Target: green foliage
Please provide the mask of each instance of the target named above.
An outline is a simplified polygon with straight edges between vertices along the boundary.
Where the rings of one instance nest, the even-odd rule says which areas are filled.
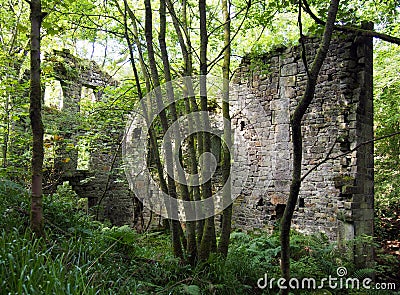
[[[214,255],[206,262],[195,267],[181,264],[171,253],[170,236],[160,232],[139,234],[128,226],[110,228],[93,221],[76,207],[77,198],[68,185],[64,184],[58,187],[56,193],[44,199],[47,239],[31,240],[27,223],[28,217],[24,212],[28,206],[28,193],[21,185],[4,179],[0,183],[0,208],[3,213],[0,217],[1,234],[0,241],[0,294],[179,294],[277,294],[278,289],[262,290],[257,287],[257,281],[267,273],[269,277],[280,278],[279,262],[280,256],[279,234],[275,232],[271,235],[261,232],[250,234],[234,231],[231,236],[231,245],[227,259]],[[337,266],[345,266],[349,272],[348,277],[365,277],[371,273],[368,269],[355,269],[351,262],[351,256],[346,254],[345,248],[339,248],[322,235],[305,236],[296,232],[292,232],[292,276],[300,279],[306,277],[322,278],[331,275],[335,277]],[[380,279],[391,279],[389,274],[396,270],[393,256],[380,256],[382,260],[375,269]],[[327,290],[325,294],[347,294],[336,290]],[[301,290],[292,294],[320,294]],[[350,249],[355,244],[349,244]]]
[[[90,216],[87,215],[85,208],[79,208],[78,204],[79,198],[68,183],[66,182],[58,186],[56,191],[54,194],[44,197],[44,215],[46,219],[45,225],[55,233],[73,236],[87,236],[93,235],[93,231],[99,228],[99,225],[91,220]]]
[[[375,143],[375,178],[376,216],[377,232],[378,240],[393,240],[400,239],[398,233],[400,229],[400,188],[398,184],[400,180],[400,134],[389,136],[400,131],[400,104],[398,98],[400,94],[400,80],[398,74],[398,65],[400,61],[399,55],[400,51],[398,47],[378,42],[375,49],[376,55],[374,66],[375,92],[375,132],[377,137],[390,136]]]
[[[24,1],[14,1],[0,2],[1,27],[0,48],[0,128],[1,160],[0,177],[6,177],[10,179],[17,180],[22,183],[29,178],[29,155],[30,157],[29,145],[30,137],[26,135],[29,130],[29,105],[26,100],[29,87],[25,71],[29,64],[26,47],[29,36],[28,32],[29,24],[29,11],[26,7]]]
[[[339,23],[345,24],[360,25],[362,21],[369,21],[385,26],[396,21],[396,17],[398,14],[398,1],[394,0],[384,1],[383,0],[375,1],[369,0],[360,2],[356,1],[347,1],[341,1],[337,18]],[[309,5],[316,10],[319,17],[324,20],[326,16],[329,5],[329,1],[309,0]]]
[[[400,61],[399,55],[400,51],[398,46],[377,42],[374,49],[374,80],[375,84],[374,89],[374,105],[375,137],[378,138],[387,136],[388,137],[375,142],[375,172],[374,176],[375,190],[375,227],[376,239],[380,244],[379,250],[377,250],[377,276],[381,281],[390,282],[397,282],[400,275],[400,258],[389,254],[394,252],[398,249],[400,225],[400,188],[398,184],[400,180],[400,134],[392,135],[400,131],[400,105],[399,101],[400,89],[400,81],[398,73],[398,65]],[[391,31],[395,34],[399,33],[399,25],[395,23],[389,24],[387,30]]]
[[[0,275],[2,279],[2,284],[0,288],[4,294],[75,294],[79,293],[90,294],[95,294],[95,289],[90,287],[86,290],[85,286],[82,282],[83,278],[82,274],[79,268],[75,266],[71,268],[66,267],[70,253],[60,253],[55,255],[51,252],[56,248],[47,247],[43,240],[30,240],[30,231],[26,231],[21,236],[20,229],[16,228],[9,233],[2,232],[0,251]]]
[[[18,180],[22,183],[28,178],[30,152],[29,147],[30,137],[25,135],[30,130],[29,119],[29,106],[25,99],[29,86],[27,82],[19,78],[20,64],[17,64],[18,61],[12,61],[10,57],[5,53],[0,51],[0,129],[1,155],[1,159],[0,176],[6,177]]]
[[[25,217],[28,211],[29,205],[28,191],[21,185],[9,180],[0,177],[0,213],[1,211],[0,220],[0,227],[6,231],[11,230],[14,226],[23,224],[26,225],[28,224],[28,218]]]

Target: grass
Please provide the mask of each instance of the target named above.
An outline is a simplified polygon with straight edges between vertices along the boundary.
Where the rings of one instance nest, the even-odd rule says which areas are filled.
[[[261,232],[250,234],[239,232],[232,232],[229,254],[226,260],[213,254],[206,263],[193,267],[181,264],[172,255],[169,235],[161,232],[154,232],[139,234],[127,226],[112,227],[93,221],[81,211],[76,209],[76,196],[66,187],[60,187],[56,194],[46,197],[44,201],[47,239],[32,239],[28,224],[28,196],[23,188],[11,182],[2,180],[0,184],[0,213],[0,224],[2,229],[0,233],[0,294],[193,294],[278,294],[277,287],[263,290],[257,287],[257,281],[267,273],[269,277],[279,278],[279,259],[280,249],[278,232],[270,235]],[[370,276],[369,270],[355,270],[349,257],[321,235],[307,236],[292,232],[292,276],[297,278],[312,277],[318,279],[336,274],[337,266],[346,266],[350,276]],[[384,264],[376,268],[377,274],[389,274],[395,270],[396,260],[385,256]],[[392,294],[387,292],[352,293],[347,290],[324,290],[325,294]],[[324,294],[313,291],[300,290],[292,294]]]

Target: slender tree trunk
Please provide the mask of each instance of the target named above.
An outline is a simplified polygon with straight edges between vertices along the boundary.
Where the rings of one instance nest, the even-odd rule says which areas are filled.
[[[228,0],[222,0],[222,8],[224,19],[224,46],[225,48],[223,65],[222,69],[223,83],[223,94],[222,109],[224,121],[224,139],[225,143],[223,146],[223,158],[222,169],[223,179],[222,183],[224,184],[223,199],[225,209],[223,210],[220,241],[218,250],[223,256],[227,256],[230,239],[232,214],[231,185],[229,180],[230,172],[230,166],[231,159],[230,152],[230,148],[232,144],[231,135],[231,120],[229,112],[229,85],[230,63],[231,48],[230,45],[231,41],[230,38],[230,12],[228,6]]]
[[[202,114],[202,123],[204,124],[205,130],[210,130],[210,125],[209,118],[206,112],[208,112],[207,89],[207,50],[208,42],[206,16],[206,0],[199,0],[200,30],[200,102]],[[209,170],[209,164],[210,160],[209,158],[211,150],[211,138],[209,132],[203,132],[203,153],[205,154],[203,162],[201,165],[202,185],[202,195],[203,199],[212,198],[211,173]],[[199,254],[198,254],[200,262],[208,259],[210,252],[215,249],[216,242],[215,239],[215,235],[214,216],[205,219],[203,234],[200,245]],[[214,210],[214,208],[206,208],[206,210]]]
[[[149,75],[144,60],[142,47],[138,35],[137,19],[135,15],[129,6],[127,2],[127,0],[124,0],[124,5],[127,12],[132,22],[133,35],[133,39],[138,51],[139,56],[139,60],[142,73],[145,80],[146,90],[148,94],[151,90],[151,85]],[[118,5],[118,0],[114,2]]]
[[[7,167],[7,161],[8,149],[10,130],[10,110],[9,106],[10,102],[10,95],[8,95],[6,99],[5,108],[5,114],[4,125],[6,126],[5,128],[3,140],[3,161],[2,165],[4,169],[5,168]]]
[[[42,170],[44,154],[43,141],[43,135],[44,133],[41,112],[42,104],[40,62],[40,33],[42,17],[41,0],[30,0],[30,9],[31,33],[30,37],[31,43],[30,58],[31,56],[30,75],[30,117],[33,137],[32,154],[32,188],[31,203],[30,222],[31,228],[34,234],[39,237],[44,237],[42,197]]]
[[[175,185],[174,174],[173,157],[171,140],[168,136],[168,121],[164,107],[159,87],[160,84],[153,45],[152,24],[152,12],[150,0],[145,0],[145,34],[151,75],[154,85],[157,107],[159,111],[159,115],[164,135],[165,158],[167,173],[167,180],[169,200],[177,199],[176,187]],[[170,209],[171,219],[171,226],[174,255],[179,258],[183,259],[183,253],[182,246],[180,241],[181,225],[178,219],[178,202],[171,202],[171,204],[166,204]]]
[[[299,194],[301,182],[302,148],[302,141],[301,122],[304,115],[312,101],[315,93],[315,89],[319,72],[326,57],[329,47],[339,4],[339,0],[331,0],[327,20],[324,31],[322,40],[310,70],[305,91],[292,116],[290,122],[292,130],[293,154],[293,164],[292,179],[289,196],[281,222],[281,231],[280,235],[281,245],[281,269],[282,277],[286,279],[286,284],[290,278],[290,234],[291,222]],[[289,289],[282,289],[281,294],[289,294]]]
[[[162,61],[164,68],[164,74],[166,82],[166,89],[169,102],[169,108],[172,119],[173,122],[177,122],[178,118],[175,101],[174,89],[171,83],[171,73],[169,60],[166,43],[166,0],[160,0],[160,26],[159,41]],[[191,221],[186,222],[187,242],[186,248],[188,251],[188,259],[190,264],[194,265],[196,258],[196,245],[195,222]],[[191,200],[186,178],[183,169],[176,169],[177,171],[180,192],[183,200],[189,202]],[[176,157],[174,162],[178,164],[180,159],[182,158],[182,149],[176,144],[174,150]],[[184,209],[187,216],[193,216],[193,209],[188,202]],[[175,142],[181,143],[180,129],[174,129]]]
[[[187,8],[188,4],[186,0],[182,0],[182,16],[183,30],[186,40],[187,61],[185,62],[186,66],[186,76],[192,76],[193,72],[193,49],[191,43],[190,30],[189,32],[188,25]],[[194,114],[195,126],[201,128],[202,124],[201,119],[198,113],[199,109],[195,97],[192,82],[190,79],[188,85],[189,99],[189,105],[191,110]],[[200,248],[201,240],[203,235],[204,225],[203,213],[199,211],[199,215],[197,217],[196,228],[197,244],[197,248]],[[196,136],[193,134],[192,139],[193,143],[195,143],[195,136],[197,140],[197,155],[201,155],[203,151],[202,133],[198,132]],[[199,186],[193,186],[193,196],[194,200],[199,201],[201,200],[201,194]],[[193,164],[195,168],[192,172],[197,175],[198,171],[198,162],[196,157],[196,153],[194,153]],[[194,180],[199,184],[198,179]]]
[[[189,167],[191,173],[194,177],[193,182],[188,184],[190,186],[191,190],[192,199],[198,201],[201,199],[200,194],[200,189],[198,185],[193,186],[192,183],[198,183],[199,179],[198,176],[198,162],[196,156],[195,140],[196,136],[193,132],[193,126],[200,126],[200,121],[196,113],[198,110],[194,94],[192,79],[192,60],[188,45],[186,45],[184,37],[182,33],[180,23],[177,17],[173,4],[170,0],[167,0],[167,5],[171,15],[173,24],[177,35],[185,65],[184,72],[184,83],[186,88],[184,98],[185,110],[187,114],[192,113],[191,103],[194,101],[194,119],[190,117],[188,127],[190,136],[188,138]],[[188,259],[190,264],[194,265],[197,258],[197,242],[201,239],[203,223],[201,219],[196,222],[189,222],[187,237],[188,235],[187,253]],[[186,11],[186,1],[183,1],[182,6],[182,10],[183,18],[181,23],[186,36],[187,44],[190,44],[190,37],[187,28]],[[195,233],[201,229],[201,236]]]
[[[159,178],[161,189],[164,193],[168,194],[168,188],[165,180],[164,173],[157,144],[156,135],[153,126],[151,125],[150,118],[152,117],[151,106],[151,99],[149,94],[144,101],[144,96],[142,90],[137,68],[135,62],[133,46],[128,27],[128,15],[131,20],[133,28],[133,38],[139,57],[139,62],[141,67],[142,73],[145,78],[146,92],[150,94],[151,88],[150,79],[143,56],[142,46],[139,41],[137,26],[136,24],[137,20],[127,1],[124,0],[124,9],[122,9],[117,1],[113,1],[123,18],[124,22],[124,34],[128,47],[130,56],[130,60],[134,75],[138,97],[142,107],[149,135],[150,157],[156,165],[157,173]]]
[[[128,47],[130,56],[130,60],[134,76],[139,101],[140,101],[147,127],[148,127],[149,139],[151,149],[152,157],[155,163],[160,183],[161,189],[164,193],[168,193],[168,189],[167,184],[165,180],[163,167],[160,159],[155,132],[150,123],[150,104],[143,99],[143,94],[140,83],[140,80],[135,62],[134,56],[133,45],[129,33],[127,22],[127,15],[128,11],[132,12],[129,8],[127,3],[128,2],[124,1],[124,10],[122,11],[119,6],[118,7],[124,19],[124,32],[125,38],[127,42]],[[142,57],[141,48],[136,44],[140,56]],[[139,61],[141,65],[143,61],[141,57],[139,57]],[[130,15],[132,21],[134,22],[136,20],[132,20],[132,15]],[[150,88],[145,87],[150,92]],[[118,6],[118,2],[114,2],[117,4]]]

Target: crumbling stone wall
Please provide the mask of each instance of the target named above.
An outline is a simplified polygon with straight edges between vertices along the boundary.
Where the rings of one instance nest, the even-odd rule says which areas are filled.
[[[373,138],[372,69],[372,39],[355,35],[344,35],[340,34],[333,40],[319,76],[314,99],[303,121],[303,175],[312,169],[328,156],[337,158],[327,161],[309,174],[302,183],[299,200],[293,220],[293,227],[307,233],[324,232],[332,239],[349,239],[366,234],[373,235],[373,143],[362,144]],[[234,172],[234,178],[241,178],[246,169],[247,181],[245,187],[237,187],[233,179],[233,187],[240,195],[235,202],[233,227],[246,229],[263,228],[272,228],[282,215],[289,192],[292,166],[290,116],[304,92],[307,75],[300,53],[301,48],[297,46],[292,48],[282,48],[254,59],[244,58],[233,82],[239,86],[234,95],[233,120],[235,131],[235,146],[239,155]],[[306,38],[305,43],[307,62],[311,62],[321,41],[317,38]]]
[[[62,136],[63,140],[58,148],[60,152],[57,153],[57,157],[55,161],[55,168],[58,173],[70,176],[74,175],[77,168],[78,154],[77,149],[68,148],[67,144],[75,146],[77,145],[78,124],[77,120],[80,110],[80,104],[82,89],[85,87],[92,89],[97,100],[101,100],[102,90],[106,85],[112,85],[116,83],[108,74],[103,72],[95,62],[81,59],[72,55],[69,50],[65,49],[61,51],[54,50],[52,55],[47,55],[44,62],[45,66],[52,69],[52,75],[54,79],[59,81],[61,85],[63,95],[60,104],[61,108],[60,110],[66,119],[59,126],[60,132],[59,136]],[[69,161],[62,161],[68,157]]]
[[[77,170],[78,161],[77,138],[80,131],[76,120],[79,116],[81,95],[83,87],[92,89],[97,101],[101,100],[103,88],[107,86],[117,85],[110,75],[102,71],[95,62],[74,57],[68,50],[62,50],[46,56],[45,65],[52,67],[54,79],[60,81],[63,94],[60,112],[68,118],[59,127],[59,136],[62,140],[58,144],[54,165],[56,174],[60,176],[59,181],[69,181],[73,188],[81,198],[87,198],[89,209],[101,219],[108,219],[115,225],[132,224],[134,212],[134,198],[124,178],[121,155],[120,142],[123,131],[115,135],[117,139],[115,144],[100,139],[92,145],[108,146],[108,150],[96,149],[91,151],[88,170]]]
[[[373,138],[372,73],[372,40],[361,36],[345,34],[336,36],[332,43],[318,80],[315,97],[303,121],[303,174],[310,172],[303,182],[293,222],[294,228],[307,233],[324,232],[331,239],[345,240],[366,234],[373,235],[373,143],[363,144]],[[292,164],[290,129],[289,118],[303,93],[306,82],[306,72],[298,47],[282,48],[256,58],[245,58],[236,73],[231,94],[235,152],[232,175],[233,193],[239,195],[234,204],[233,228],[251,230],[256,228],[271,229],[276,225],[282,215],[289,192]],[[92,154],[89,171],[77,171],[75,159],[61,169],[70,175],[69,180],[80,196],[88,198],[90,206],[96,206],[101,199],[101,215],[116,224],[132,224],[137,221],[135,199],[129,190],[127,181],[115,181],[122,178],[120,148],[116,147],[107,152]],[[66,110],[77,113],[82,85],[97,90],[111,82],[109,76],[101,74],[95,66],[83,67],[76,65],[73,57],[67,52],[60,52],[64,60],[68,60],[70,67],[79,69],[79,75],[73,75],[60,63],[56,76],[63,88]],[[311,62],[319,45],[319,38],[306,38],[305,43],[307,61]],[[366,248],[356,252],[360,259],[372,252]],[[314,169],[322,161],[326,162]],[[326,161],[327,156],[334,158]],[[160,218],[152,218],[157,222]]]

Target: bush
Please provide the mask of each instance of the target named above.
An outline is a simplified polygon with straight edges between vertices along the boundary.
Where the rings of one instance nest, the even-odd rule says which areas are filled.
[[[7,231],[11,230],[15,225],[21,225],[28,226],[29,222],[29,200],[28,191],[22,186],[14,182],[10,181],[6,179],[0,179],[0,210],[1,214],[0,221],[0,227]]]
[[[375,205],[376,207],[375,211],[376,213],[375,219],[376,231],[375,229],[377,240],[382,241],[388,241],[399,240],[400,224],[400,200],[395,196],[390,196],[388,197],[378,197]]]
[[[46,229],[56,234],[68,235],[77,236],[92,235],[94,230],[98,230],[101,226],[101,224],[93,221],[91,217],[83,210],[78,207],[79,198],[68,183],[66,182],[58,186],[56,192],[53,194],[48,196],[44,196],[43,207]]]

